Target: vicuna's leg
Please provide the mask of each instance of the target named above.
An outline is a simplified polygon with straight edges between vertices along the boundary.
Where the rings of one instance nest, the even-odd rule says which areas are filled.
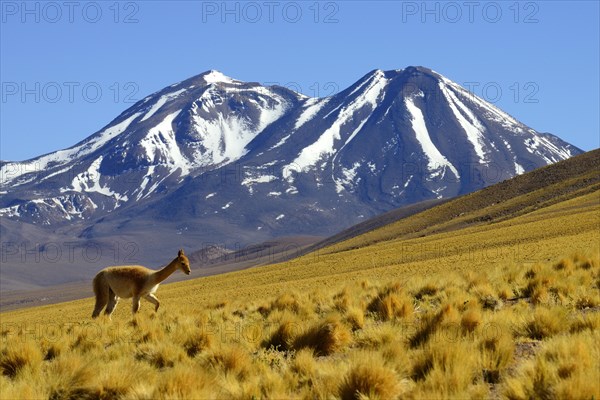
[[[105,280],[104,276],[101,271],[93,280],[93,287],[96,299],[94,310],[91,318],[96,318],[100,313],[107,303],[108,301],[109,289],[108,285]]]
[[[134,296],[133,298],[132,309],[132,313],[135,314],[138,312],[140,305],[140,299],[138,296]]]
[[[160,303],[159,301],[154,294],[151,293],[147,295],[144,298],[150,302],[155,305],[155,311],[156,313],[159,308]]]
[[[110,318],[110,316],[113,312],[117,304],[119,299],[113,291],[109,287],[108,304],[104,314],[107,314]]]

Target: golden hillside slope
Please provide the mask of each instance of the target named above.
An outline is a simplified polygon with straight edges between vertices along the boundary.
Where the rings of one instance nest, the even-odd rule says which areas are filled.
[[[358,394],[379,398],[484,397],[528,398],[541,396],[540,386],[552,391],[546,398],[599,396],[600,389],[586,371],[599,372],[600,215],[598,150],[449,202],[365,234],[284,263],[161,286],[157,294],[163,306],[155,316],[149,303],[142,303],[141,314],[132,320],[129,301],[122,300],[111,320],[91,321],[92,299],[1,313],[0,397],[45,397],[68,398],[75,386],[80,395],[134,398],[170,397],[223,398],[325,398],[329,397],[358,398]],[[112,365],[109,371],[93,374],[102,363]],[[80,370],[81,379],[72,375]]]

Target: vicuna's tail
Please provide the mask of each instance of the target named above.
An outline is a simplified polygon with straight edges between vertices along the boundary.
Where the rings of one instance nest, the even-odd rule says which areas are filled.
[[[93,288],[95,295],[96,300],[92,318],[96,318],[101,312],[106,305],[108,301],[109,293],[109,288],[108,284],[104,275],[104,271],[100,271],[95,277],[93,281]]]

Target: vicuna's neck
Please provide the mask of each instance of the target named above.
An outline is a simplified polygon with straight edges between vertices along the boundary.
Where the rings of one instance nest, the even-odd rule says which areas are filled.
[[[178,266],[178,260],[176,257],[174,260],[162,269],[158,271],[157,271],[152,275],[153,279],[156,284],[160,283],[166,279],[174,272],[175,272]]]

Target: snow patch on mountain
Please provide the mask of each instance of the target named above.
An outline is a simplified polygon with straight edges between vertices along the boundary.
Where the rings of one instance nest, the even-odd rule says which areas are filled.
[[[59,196],[47,198],[34,199],[22,204],[0,209],[0,216],[9,217],[17,217],[28,216],[33,218],[33,223],[41,223],[44,225],[51,225],[50,219],[43,216],[50,214],[65,220],[84,219],[84,214],[99,207],[90,199],[80,194],[68,194]]]
[[[128,196],[112,191],[109,186],[103,186],[101,183],[101,178],[100,167],[104,157],[102,155],[91,163],[87,170],[75,176],[71,184],[71,188],[62,188],[60,192],[75,191],[81,193],[87,192],[89,193],[93,192],[101,194],[105,196],[114,198],[116,201],[115,208],[119,206],[119,203],[128,201]]]
[[[154,177],[154,172],[156,167],[155,165],[151,165],[150,167],[149,165],[147,172],[143,178],[141,183],[138,189],[136,189],[133,193],[137,193],[136,200],[140,200],[141,198],[146,197],[152,192],[150,191],[144,195],[144,191],[148,184]]]
[[[483,141],[485,129],[481,123],[473,114],[457,97],[452,91],[441,82],[440,81],[439,86],[446,99],[448,104],[459,123],[465,132],[469,141],[472,145],[479,159],[479,163],[485,163],[486,153],[483,147],[484,141]],[[469,120],[462,114],[464,113],[469,119]],[[456,108],[460,108],[460,111]]]
[[[554,163],[572,156],[570,151],[567,149],[561,149],[554,145],[551,141],[544,137],[538,134],[532,134],[532,136],[524,141],[527,146],[527,151],[533,154],[535,154],[543,158],[549,164]],[[543,151],[539,151],[542,149],[548,151],[548,150],[552,153],[549,157],[545,155]]]
[[[47,170],[65,165],[75,159],[92,153],[117,136],[124,132],[129,126],[141,113],[136,113],[117,124],[108,127],[90,138],[80,145],[67,149],[61,150],[23,162],[11,162],[7,163],[0,168],[0,184],[4,185],[11,182],[13,186],[22,185],[36,179],[35,175],[27,179],[23,179],[16,182],[14,181],[23,175],[40,173]]]
[[[0,209],[0,216],[11,217],[20,217],[21,215],[20,210],[22,207],[22,205],[17,205],[13,206],[7,207]]]
[[[151,117],[161,108],[168,102],[173,99],[186,92],[188,90],[184,88],[174,92],[161,96],[158,100],[150,109],[144,116],[140,121],[141,122],[145,121]]]
[[[316,165],[323,157],[331,155],[335,153],[335,142],[341,140],[341,129],[349,120],[353,119],[355,113],[359,110],[366,106],[370,107],[371,113],[376,107],[379,99],[388,83],[382,71],[378,71],[372,75],[370,80],[366,80],[360,87],[369,84],[360,95],[340,111],[337,118],[331,125],[316,141],[302,150],[292,163],[283,168],[283,177],[288,180],[293,180],[293,176],[292,171],[303,172]],[[351,136],[350,141],[355,135],[357,131],[356,129]],[[362,127],[364,120],[358,127]],[[358,91],[358,88],[352,92]]]
[[[323,99],[317,98],[312,98],[307,100],[305,104],[305,108],[302,113],[298,118],[294,126],[294,130],[297,130],[308,121],[310,120],[329,102],[330,98]]]
[[[282,146],[291,136],[291,134],[289,134],[283,137],[283,138],[270,148],[269,147],[269,151],[277,148]]]
[[[344,189],[344,187],[353,187],[353,185],[357,183],[360,178],[357,179],[357,170],[362,164],[356,161],[351,168],[342,168],[342,179],[335,179],[336,189],[337,193],[341,193]]]
[[[267,183],[273,181],[277,179],[275,176],[271,175],[261,175],[263,176],[245,178],[241,183],[242,185],[246,186],[258,183]]]
[[[275,176],[271,175],[258,175],[260,176],[256,176],[248,177],[242,180],[241,185],[246,186],[248,190],[252,195],[254,191],[253,185],[261,183],[268,183],[276,180],[277,178]]]
[[[441,173],[445,173],[446,168],[450,169],[456,178],[460,178],[459,174],[455,167],[444,157],[432,141],[426,126],[425,120],[422,112],[414,103],[413,99],[410,97],[406,97],[405,102],[407,109],[411,116],[411,122],[414,133],[415,131],[416,138],[428,160],[428,167],[430,171],[439,171],[441,167],[442,169]]]
[[[515,173],[516,175],[520,175],[524,173],[525,171],[523,167],[518,163],[516,161],[514,162],[515,168]]]
[[[182,110],[178,110],[168,115],[157,125],[149,130],[147,134],[139,143],[146,153],[147,160],[151,162],[155,165],[163,165],[168,167],[172,173],[180,168],[180,176],[189,174],[191,164],[182,153],[176,140],[175,133],[173,129],[173,121],[179,114]]]
[[[260,114],[256,126],[252,126],[246,117],[234,114],[224,115],[219,112],[211,120],[197,114],[192,115],[193,129],[200,140],[196,147],[194,157],[200,166],[216,165],[227,161],[232,162],[247,154],[246,146],[261,132],[268,126],[283,116],[289,107],[288,103],[281,97],[270,91],[263,88],[253,88],[252,92],[259,93],[257,97],[262,104],[258,109]],[[224,101],[222,92],[214,90],[207,90],[199,100],[202,104],[202,108],[209,111]],[[270,101],[274,105],[269,105]]]
[[[438,74],[439,79],[447,86],[449,86],[464,97],[481,108],[486,118],[490,119],[500,124],[505,128],[513,132],[518,133],[524,132],[523,125],[508,114],[491,104],[485,101],[473,93],[468,91],[457,83],[443,76]]]
[[[218,83],[237,84],[241,84],[241,82],[235,80],[227,76],[220,72],[215,70],[212,70],[207,73],[203,75],[203,79],[208,83]]]

